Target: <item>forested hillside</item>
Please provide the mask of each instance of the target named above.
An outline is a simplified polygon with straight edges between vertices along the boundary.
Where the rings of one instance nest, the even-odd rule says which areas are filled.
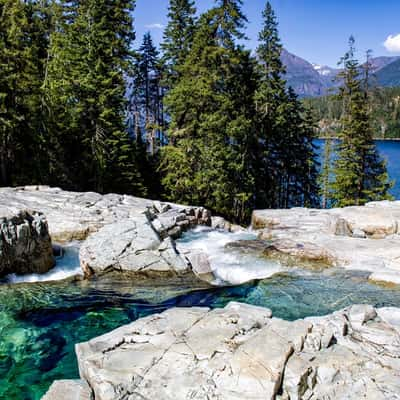
[[[400,87],[388,88],[377,88],[370,89],[369,104],[374,137],[380,139],[400,138]],[[340,120],[342,116],[344,108],[343,102],[335,95],[316,98],[312,98],[303,100],[306,105],[314,110],[315,116],[319,123],[319,136],[324,137],[332,136],[336,137],[341,128]]]
[[[198,14],[194,0],[170,0],[168,21],[160,48],[156,47],[149,32],[144,35],[138,48],[134,48],[135,32],[135,0],[0,0],[0,186],[34,184],[47,184],[73,190],[124,193],[204,206],[234,221],[247,222],[254,208],[285,208],[295,206],[318,206],[319,200],[317,153],[314,143],[316,128],[312,113],[287,82],[286,68],[282,61],[283,49],[279,36],[277,19],[268,1],[262,15],[263,21],[255,54],[244,46],[247,19],[242,10],[242,0],[216,0],[213,7],[202,14]],[[330,97],[312,101],[325,125],[331,127],[344,111]],[[394,122],[398,120],[398,102],[394,93],[387,104],[385,93],[372,102],[386,105]],[[384,119],[385,132],[394,132],[396,123]],[[369,199],[377,198],[372,190]]]
[[[216,0],[214,7],[199,16],[193,0],[170,0],[168,20],[160,50],[156,48],[148,32],[137,49],[133,47],[135,36],[135,0],[79,0],[0,0],[0,185],[47,184],[73,190],[126,193],[202,205],[237,221],[245,221],[254,207],[283,207],[315,204],[317,200],[317,162],[313,145],[314,123],[293,91],[286,88],[285,72],[280,59],[282,48],[278,34],[276,17],[268,2],[263,15],[265,25],[259,36],[258,57],[261,63],[241,44],[248,18],[242,13],[242,0]]]

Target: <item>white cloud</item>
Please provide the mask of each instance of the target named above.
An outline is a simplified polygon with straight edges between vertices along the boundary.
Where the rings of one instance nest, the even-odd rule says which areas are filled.
[[[387,50],[387,51],[395,53],[396,52],[400,52],[400,33],[396,35],[389,35],[386,40],[385,39],[384,45]]]
[[[164,27],[164,25],[159,23],[151,23],[153,24],[149,24],[145,25],[146,28],[151,29],[163,29]]]

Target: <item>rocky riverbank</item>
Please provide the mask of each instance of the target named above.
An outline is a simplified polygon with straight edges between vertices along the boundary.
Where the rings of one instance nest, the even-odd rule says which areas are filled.
[[[44,273],[50,270],[55,264],[46,218],[41,213],[24,211],[20,210],[14,214],[6,211],[0,205],[0,277],[10,273],[25,274],[33,272]]]
[[[98,400],[133,399],[160,399],[164,400],[211,399],[225,400],[240,399],[365,399],[396,399],[400,395],[400,309],[390,308],[376,309],[370,306],[356,305],[324,317],[312,318],[290,322],[272,317],[269,309],[237,303],[231,303],[223,309],[210,310],[206,308],[177,308],[139,320],[75,347],[82,381],[61,381],[53,384],[44,400],[57,400],[61,392],[64,399],[93,399]]]
[[[81,380],[54,382],[45,400],[60,399],[102,400],[123,399],[230,399],[342,399],[346,398],[395,399],[400,392],[400,309],[365,306],[352,306],[324,317],[313,317],[291,322],[272,317],[270,309],[231,302],[225,309],[191,308],[176,308],[138,320],[76,347]],[[46,187],[0,188],[1,239],[4,273],[46,272],[53,264],[50,236],[58,243],[81,239],[80,262],[86,277],[107,275],[112,280],[115,274],[128,275],[133,285],[143,278],[173,284],[196,282],[196,288],[215,282],[215,272],[206,251],[196,251],[174,240],[187,230],[201,224],[234,231],[242,229],[219,218],[212,219],[210,213],[202,207],[190,207],[113,194],[104,196],[94,193],[74,193]],[[222,245],[224,250],[242,252],[274,260],[287,271],[298,266],[340,267],[371,272],[370,280],[400,283],[400,202],[379,202],[360,207],[326,210],[299,209],[254,211],[252,222],[253,234],[259,235],[257,240],[233,240]],[[255,276],[260,279],[275,273],[269,262],[259,265],[225,266],[233,271],[249,270],[248,277]],[[229,279],[218,280],[222,284],[229,284],[232,274],[225,273]]]
[[[400,201],[384,201],[370,203],[361,207],[350,207],[339,209],[322,210],[297,208],[288,210],[258,210],[253,212],[252,226],[261,240],[268,240],[269,255],[295,261],[312,261],[319,260],[327,265],[342,267],[347,269],[371,271],[370,280],[400,284]]]
[[[103,195],[95,193],[80,193],[70,192],[38,185],[37,187],[10,188],[0,188],[0,214],[20,213],[18,217],[3,223],[1,227],[12,226],[4,235],[4,242],[8,247],[0,253],[7,258],[3,275],[10,273],[46,273],[54,264],[49,233],[53,241],[63,243],[75,240],[84,240],[80,252],[80,263],[83,271],[87,277],[116,271],[131,275],[136,278],[174,279],[178,282],[193,280],[211,282],[214,278],[205,254],[181,254],[177,249],[174,242],[184,231],[199,225],[211,226],[211,213],[202,207],[190,207],[115,194]],[[40,209],[42,213],[36,213],[31,217],[24,209]],[[23,255],[27,259],[23,267],[20,261]],[[32,242],[29,236],[34,236],[36,242]],[[35,229],[40,229],[39,233],[35,234]],[[27,223],[32,225],[25,229]]]

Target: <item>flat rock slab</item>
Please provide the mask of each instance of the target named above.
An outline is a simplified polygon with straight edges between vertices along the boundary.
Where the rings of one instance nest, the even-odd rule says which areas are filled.
[[[59,381],[55,381],[50,387],[48,391],[42,398],[42,400],[93,400],[92,392],[89,386],[86,381],[82,380],[61,380]]]
[[[90,341],[75,345],[81,377],[88,382],[95,400],[127,399],[132,400],[182,400],[193,399],[200,400],[331,399],[399,399],[400,392],[400,308],[377,309],[366,305],[356,305],[324,317],[316,317],[291,322],[273,318],[269,309],[237,303],[230,303],[223,309],[210,310],[206,308],[177,308],[136,321]]]
[[[47,272],[54,264],[51,251],[50,234],[53,241],[64,242],[87,239],[81,248],[80,255],[81,266],[86,275],[99,274],[117,271],[149,277],[157,277],[161,275],[171,277],[187,275],[193,277],[202,276],[201,280],[212,281],[213,277],[211,268],[204,257],[194,257],[192,261],[179,253],[175,246],[174,239],[178,237],[186,230],[198,225],[211,225],[211,213],[202,207],[192,207],[154,201],[129,196],[113,194],[102,195],[91,192],[82,193],[70,192],[44,186],[31,186],[16,188],[0,188],[0,216],[18,214],[21,209],[33,209],[42,211],[31,217],[21,218],[22,222],[12,219],[13,228],[8,227],[11,223],[3,218],[1,228],[4,232],[7,248],[0,243],[0,258],[13,252],[20,256],[18,261],[29,252],[23,252],[23,247],[35,254],[41,252],[38,257],[25,257],[27,262],[17,267],[15,256],[10,262],[0,262],[0,276],[2,267],[8,273]],[[41,230],[37,236],[42,242],[30,240],[25,231],[30,229],[31,236],[35,234],[34,228]],[[25,226],[28,219],[32,221],[32,226]],[[48,248],[43,245],[45,238],[47,242]],[[11,264],[11,269],[3,266]]]
[[[82,193],[66,191],[56,188],[52,188],[45,186],[29,186],[16,188],[0,188],[0,213],[14,213],[26,209],[38,210],[46,216],[51,237],[55,242],[66,242],[74,240],[84,240],[92,232],[98,231],[102,226],[140,214],[148,207],[152,207],[152,201],[131,196],[112,194],[102,195],[92,192],[86,192]]]
[[[308,261],[347,268],[368,271],[372,272],[371,281],[381,281],[399,284],[400,280],[400,201],[384,201],[369,203],[364,206],[324,210],[297,208],[286,210],[257,210],[253,212],[252,221],[252,226],[258,233],[260,239],[269,240],[271,244],[271,256],[282,255],[291,256],[294,262]]]
[[[111,194],[102,195],[94,192],[71,192],[45,186],[27,186],[15,188],[0,188],[0,215],[13,215],[23,210],[37,210],[46,216],[51,237],[56,242],[64,242],[86,239],[90,233],[96,232],[102,227],[112,223],[124,221],[139,216],[146,211],[163,214],[158,227],[163,237],[172,235],[171,229],[175,229],[175,233],[189,225],[190,221],[175,221],[176,210],[191,210],[193,220],[202,221],[206,224],[211,224],[211,214],[202,207],[189,207],[168,203],[154,202],[150,200],[127,195]]]

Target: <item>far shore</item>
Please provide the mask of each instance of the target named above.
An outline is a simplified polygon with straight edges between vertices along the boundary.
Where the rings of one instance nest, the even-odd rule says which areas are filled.
[[[375,137],[374,140],[377,141],[400,141],[400,138],[385,138]],[[321,137],[317,137],[317,139],[326,140],[331,139],[335,140],[339,140],[339,137],[335,136],[336,137],[328,136],[319,136]]]

